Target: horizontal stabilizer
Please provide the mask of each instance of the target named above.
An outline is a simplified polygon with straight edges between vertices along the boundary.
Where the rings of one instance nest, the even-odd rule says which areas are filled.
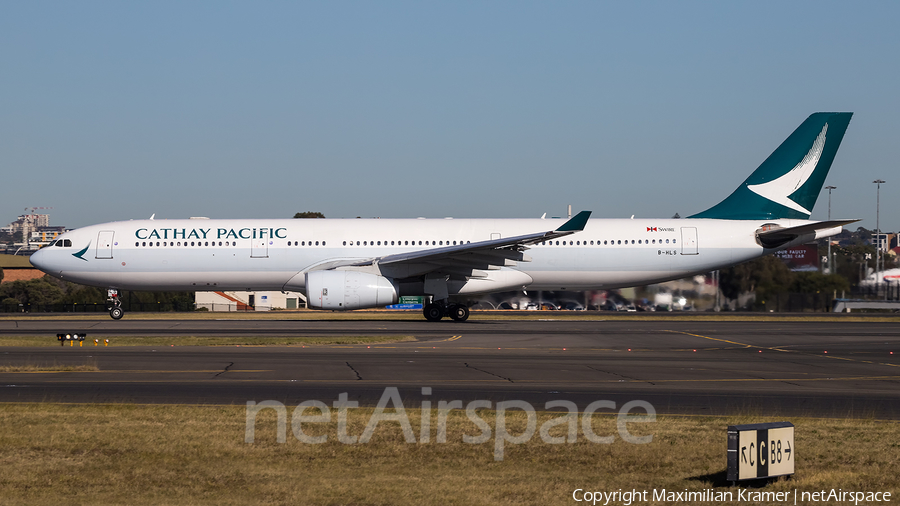
[[[815,222],[793,227],[785,228],[774,228],[766,230],[761,230],[757,232],[757,237],[761,245],[767,248],[778,248],[803,236],[810,236],[810,240],[828,237],[838,234],[843,226],[852,223],[860,221],[858,218],[851,220],[835,220],[819,222]]]

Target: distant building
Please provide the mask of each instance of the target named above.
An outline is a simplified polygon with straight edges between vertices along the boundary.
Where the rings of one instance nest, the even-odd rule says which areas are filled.
[[[57,238],[60,235],[68,231],[68,229],[64,226],[48,226],[44,227],[40,227],[32,232],[30,242],[45,245]]]
[[[29,254],[48,244],[60,235],[69,230],[64,226],[50,226],[49,214],[26,214],[18,217],[15,221],[4,227],[0,227],[0,232],[13,236],[21,233],[21,242],[6,245],[6,254]]]
[[[211,291],[198,291],[195,295],[196,308],[204,308],[210,311],[261,311],[298,309],[306,306],[305,296],[299,293],[291,292],[275,292]]]
[[[873,245],[878,249],[882,251],[887,252],[890,248],[891,240],[895,234],[885,233],[880,234],[873,234]]]
[[[49,227],[49,215],[41,214],[29,214],[25,215],[20,215],[16,220],[5,227],[0,228],[0,231],[12,234],[21,232],[23,237],[27,237],[31,235],[32,232],[41,227]]]

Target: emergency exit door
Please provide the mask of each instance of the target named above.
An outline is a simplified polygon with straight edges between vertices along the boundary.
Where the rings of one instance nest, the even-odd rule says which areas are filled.
[[[113,257],[114,231],[100,231],[98,235],[95,258],[100,259],[112,259]]]
[[[698,247],[698,242],[697,227],[681,227],[682,247],[681,255],[695,255],[699,254]]]

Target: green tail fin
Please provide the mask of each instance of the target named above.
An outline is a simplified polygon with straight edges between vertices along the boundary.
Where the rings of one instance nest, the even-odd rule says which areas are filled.
[[[727,198],[713,207],[689,217],[746,220],[788,218],[808,220],[853,113],[821,113],[813,113]]]

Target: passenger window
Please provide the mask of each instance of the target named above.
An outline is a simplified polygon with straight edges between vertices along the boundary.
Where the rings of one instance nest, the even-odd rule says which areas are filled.
[[[136,242],[135,245],[135,247],[139,247],[139,242]],[[59,246],[61,246],[61,244],[56,245]]]
[[[146,242],[142,242],[142,247],[146,247]]]

